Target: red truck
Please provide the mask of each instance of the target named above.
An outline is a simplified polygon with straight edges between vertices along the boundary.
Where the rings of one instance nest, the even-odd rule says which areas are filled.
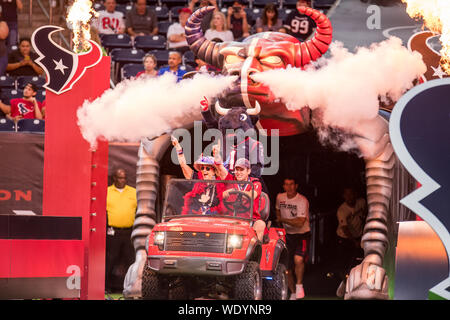
[[[257,300],[266,299],[270,300],[287,299],[288,293],[286,268],[288,259],[284,229],[270,228],[266,229],[263,241],[259,241],[252,226],[253,198],[236,188],[237,181],[215,181],[174,179],[169,182],[163,208],[162,221],[154,227],[146,242],[147,258],[143,273],[142,284],[142,298],[147,299],[192,299],[210,294],[227,295],[230,299],[245,300]],[[191,192],[200,184],[209,187],[217,197],[214,210],[204,204],[213,198],[204,197],[191,202]],[[262,219],[267,220],[270,210],[268,195],[262,192],[259,212]],[[219,193],[231,188],[235,189],[222,198]]]

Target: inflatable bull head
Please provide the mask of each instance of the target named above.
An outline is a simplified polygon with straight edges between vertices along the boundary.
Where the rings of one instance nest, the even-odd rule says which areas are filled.
[[[230,108],[234,106],[245,106],[251,114],[255,112],[249,110],[257,108],[256,101],[261,104],[261,123],[265,129],[275,128],[280,130],[280,135],[288,135],[300,133],[306,131],[308,124],[299,112],[288,111],[284,104],[276,101],[269,88],[260,83],[254,81],[250,76],[255,73],[272,69],[285,68],[289,65],[296,67],[303,67],[322,56],[327,50],[332,39],[332,28],[329,19],[323,14],[318,11],[305,7],[299,7],[299,11],[311,17],[317,24],[316,32],[311,40],[301,43],[294,37],[284,33],[274,32],[267,32],[251,35],[241,42],[223,42],[219,43],[208,40],[204,37],[201,28],[202,18],[214,9],[214,7],[205,7],[198,10],[189,18],[185,28],[186,38],[191,50],[199,58],[221,70],[223,74],[239,76],[234,85],[219,101],[222,108]]]

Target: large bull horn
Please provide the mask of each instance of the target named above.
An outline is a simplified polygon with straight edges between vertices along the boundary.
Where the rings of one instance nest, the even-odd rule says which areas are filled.
[[[247,114],[250,115],[258,115],[260,113],[261,109],[259,102],[256,99],[255,101],[255,106],[254,108],[250,108],[246,110]]]
[[[300,13],[306,15],[310,17],[316,22],[317,28],[313,38],[307,41],[300,44],[299,53],[299,59],[297,59],[297,67],[302,67],[319,58],[327,51],[330,44],[332,40],[332,28],[331,23],[327,16],[319,11],[308,7],[301,6],[297,8]]]
[[[209,7],[204,7],[197,10],[192,14],[186,23],[185,27],[185,31],[186,39],[191,51],[199,58],[207,63],[216,67],[222,70],[223,62],[223,56],[219,54],[219,49],[226,43],[218,43],[208,40],[205,38],[201,28],[201,23],[204,16],[213,11],[214,11],[215,7],[213,6],[207,6]]]

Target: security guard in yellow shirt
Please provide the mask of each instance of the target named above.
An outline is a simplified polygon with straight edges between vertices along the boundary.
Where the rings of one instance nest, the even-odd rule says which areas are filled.
[[[113,184],[107,188],[107,228],[106,251],[106,292],[112,292],[117,291],[121,292],[123,288],[123,282],[127,268],[134,262],[134,249],[131,242],[131,234],[137,207],[136,189],[127,184],[127,176],[124,169],[120,168],[113,173]],[[117,281],[114,276],[119,273]],[[117,267],[118,272],[114,272]]]

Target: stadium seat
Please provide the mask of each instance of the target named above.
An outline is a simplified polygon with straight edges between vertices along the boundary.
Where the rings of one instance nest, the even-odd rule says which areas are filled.
[[[151,6],[151,8],[155,11],[158,21],[165,21],[169,20],[169,9],[165,6]]]
[[[244,9],[247,15],[247,20],[249,25],[251,25],[251,26],[255,24],[257,18],[261,16],[263,10],[259,8],[255,8],[251,9],[250,8],[246,8]]]
[[[45,131],[45,120],[33,119],[22,119],[17,122],[17,132],[31,132],[44,133]]]
[[[297,0],[282,0],[283,2],[283,8],[288,8],[295,9],[296,7]]]
[[[132,9],[132,5],[130,4],[117,4],[115,10],[123,13],[123,14],[126,19],[126,16],[127,12],[131,10]]]
[[[194,53],[191,51],[186,51],[183,55],[182,63],[185,65],[189,65],[194,67],[196,66],[195,57]]]
[[[14,121],[6,118],[0,118],[0,131],[5,132],[15,132],[16,130],[16,125]]]
[[[9,89],[2,89],[1,92],[1,101],[6,104],[8,105],[10,104],[10,100],[15,98],[19,98],[23,97],[23,90]]]
[[[46,91],[44,90],[39,90],[37,93],[36,98],[38,101],[42,103],[46,98]]]
[[[169,21],[161,21],[159,22],[158,23],[158,34],[165,36],[167,35],[167,32],[169,27],[172,23]]]
[[[46,83],[46,79],[42,77],[38,76],[21,76],[17,77],[17,88],[19,89],[23,89],[27,83],[33,83],[39,88],[44,87],[42,86]]]
[[[156,56],[157,62],[157,68],[159,68],[162,66],[167,64],[168,63],[169,53],[171,51],[167,50],[153,50],[148,52]]]
[[[288,8],[281,8],[283,9],[278,9],[278,15],[279,17],[282,21],[284,23],[287,17],[293,10],[294,9]]]
[[[278,6],[278,1],[270,0],[253,0],[253,8],[264,8],[266,4],[273,3],[277,6]]]
[[[11,89],[15,89],[16,87],[16,81],[14,77],[6,76],[1,76],[0,79],[0,89],[6,88]]]
[[[196,71],[194,70],[196,69],[192,66],[188,65],[181,65],[180,68],[182,70],[186,70],[186,72]]]
[[[166,49],[166,39],[164,36],[160,35],[149,35],[145,36],[137,36],[135,39],[135,48],[137,49],[141,49],[145,51],[161,49]]]
[[[106,34],[101,37],[102,45],[108,52],[112,52],[110,51],[117,48],[132,48],[132,44],[131,37],[127,34]]]
[[[140,49],[131,49],[117,48],[112,50],[110,55],[113,62],[114,78],[117,81],[119,81],[119,73],[123,65],[130,63],[142,63],[142,59],[146,53]]]
[[[94,10],[98,12],[98,11],[105,10],[105,6],[101,3],[97,2],[98,3],[94,3],[93,8]]]
[[[126,79],[128,79],[132,77],[135,77],[139,72],[144,71],[144,67],[142,63],[138,64],[134,63],[129,63],[131,64],[126,64],[122,67],[121,72],[121,80]]]

